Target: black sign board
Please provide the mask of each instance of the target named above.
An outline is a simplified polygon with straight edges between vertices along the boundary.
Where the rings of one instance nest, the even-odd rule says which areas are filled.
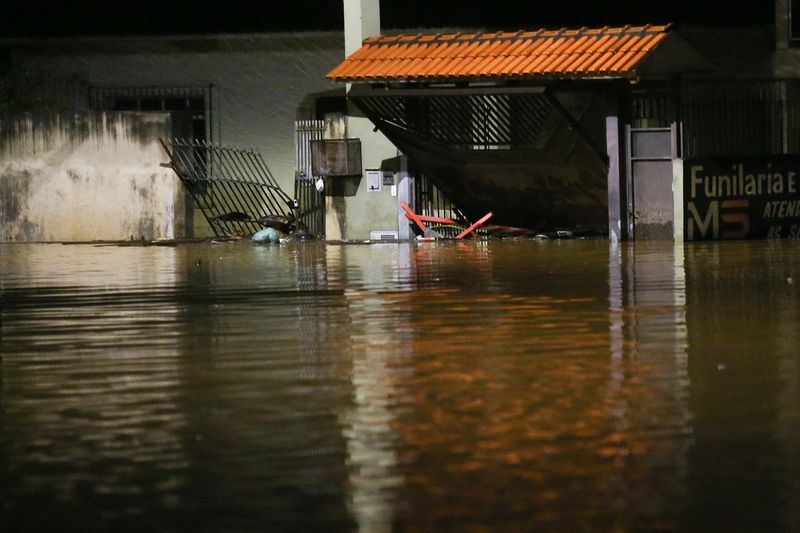
[[[688,160],[684,162],[684,236],[686,240],[742,239],[747,238],[800,239],[800,155],[787,156]]]

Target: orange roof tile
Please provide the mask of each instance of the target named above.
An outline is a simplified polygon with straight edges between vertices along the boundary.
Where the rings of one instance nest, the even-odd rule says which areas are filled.
[[[327,77],[337,81],[349,82],[453,80],[459,78],[499,78],[546,77],[566,78],[633,77],[636,66],[663,41],[670,29],[670,25],[654,26],[648,25],[637,27],[547,30],[466,34],[462,33],[419,35],[378,36],[365,39],[363,46],[330,72]]]

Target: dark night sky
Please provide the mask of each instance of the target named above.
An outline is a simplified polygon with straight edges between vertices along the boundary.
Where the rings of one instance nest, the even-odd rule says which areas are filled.
[[[262,0],[258,3],[233,1],[185,0],[100,0],[97,4],[86,2],[46,2],[39,0],[0,0],[0,37],[38,37],[108,35],[140,35],[293,31],[298,30],[340,29],[342,25],[342,0]],[[717,24],[734,25],[771,24],[774,19],[774,0],[617,0],[613,1],[591,0],[381,0],[382,28],[479,27],[511,30],[540,28],[615,25],[670,22],[692,24]]]

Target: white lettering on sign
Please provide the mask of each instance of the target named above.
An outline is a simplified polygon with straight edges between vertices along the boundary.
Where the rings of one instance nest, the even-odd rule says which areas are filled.
[[[772,172],[769,164],[767,165],[769,172],[746,173],[744,165],[740,163],[732,166],[730,173],[722,174],[704,174],[704,165],[690,165],[690,197],[694,199],[701,194],[707,198],[726,198],[748,196],[778,195],[787,192],[792,193],[796,192],[796,173],[792,171],[785,175],[780,172]]]

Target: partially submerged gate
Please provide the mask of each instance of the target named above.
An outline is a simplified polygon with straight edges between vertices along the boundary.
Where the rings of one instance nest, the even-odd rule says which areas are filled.
[[[312,171],[311,142],[324,139],[325,125],[325,120],[301,120],[295,122],[296,167],[294,189],[295,195],[301,207],[298,217],[311,233],[321,236],[325,236],[325,201],[324,192],[318,189],[316,183],[319,178],[314,176]]]
[[[280,188],[260,154],[256,151],[225,147],[202,141],[180,139],[160,140],[170,159],[172,167],[217,236],[236,235],[249,235],[263,228],[265,217],[276,216],[292,221],[298,206],[297,201],[291,198]]]

